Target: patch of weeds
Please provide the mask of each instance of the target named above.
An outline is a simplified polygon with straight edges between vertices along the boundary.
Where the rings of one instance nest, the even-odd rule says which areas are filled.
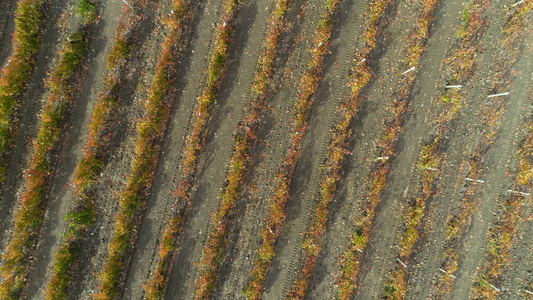
[[[389,284],[388,283],[385,287],[384,297],[388,299],[389,298],[393,296],[396,291],[396,289],[393,285]]]
[[[484,277],[479,277],[477,281],[478,285],[482,288],[488,288],[489,286],[488,282],[486,281]]]
[[[422,171],[428,168],[428,167],[432,167],[434,166],[435,160],[433,156],[433,152],[435,148],[435,143],[431,143],[422,147],[419,161],[417,162],[417,166],[418,170]]]
[[[468,28],[471,15],[471,11],[470,9],[473,4],[473,0],[469,0],[465,5],[462,12],[462,26],[463,30],[466,30]]]
[[[118,62],[123,59],[126,59],[131,51],[131,46],[129,46],[125,40],[121,39],[117,39],[114,44],[112,48],[110,53],[107,58],[107,66],[109,70],[113,71],[117,65]]]
[[[96,9],[95,5],[93,4],[91,0],[81,0],[77,7],[76,8],[77,13],[80,17],[81,18],[80,23],[83,25],[87,25],[96,21],[97,18]]]
[[[493,238],[489,239],[489,243],[488,248],[489,253],[494,254],[492,255],[497,255],[497,249],[496,242]]]

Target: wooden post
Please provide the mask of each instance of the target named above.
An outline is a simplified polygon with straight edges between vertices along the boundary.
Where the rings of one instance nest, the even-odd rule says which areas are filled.
[[[513,193],[514,193],[526,196],[530,196],[530,193],[521,192],[512,190],[508,190],[508,192]]]
[[[406,269],[407,267],[408,266],[404,263],[398,258],[397,257],[398,262],[400,262]]]
[[[490,98],[502,96],[508,95],[511,93],[509,92],[504,92],[506,93],[493,94],[488,96],[488,98]]]
[[[446,273],[446,271],[444,269],[440,268],[439,269],[442,273]],[[453,274],[448,274],[449,276],[455,279],[457,277],[453,275],[451,275]]]
[[[514,7],[518,5],[523,3],[524,1],[525,0],[520,0],[520,1],[512,5],[511,7]]]
[[[477,180],[469,178],[465,178],[465,180],[475,182],[481,183],[485,183],[485,181],[481,180]]]
[[[489,286],[490,286],[494,289],[499,292],[500,292],[502,291],[493,285],[487,282]]]
[[[402,75],[406,74],[416,69],[414,68],[416,67],[413,67],[403,72]]]
[[[125,0],[121,0],[132,9],[133,9],[133,6]]]

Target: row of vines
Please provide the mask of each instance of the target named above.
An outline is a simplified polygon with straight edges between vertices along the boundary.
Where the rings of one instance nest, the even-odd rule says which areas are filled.
[[[94,200],[94,191],[93,186],[96,181],[97,177],[104,165],[109,141],[108,125],[116,107],[116,93],[121,81],[121,72],[125,66],[131,50],[131,38],[132,34],[140,24],[141,15],[135,15],[130,7],[125,5],[119,18],[111,48],[106,60],[107,69],[103,84],[98,93],[92,113],[86,142],[83,148],[83,156],[77,163],[72,184],[74,188],[71,203],[71,209],[66,217],[67,227],[61,238],[58,250],[54,254],[52,276],[46,287],[45,295],[46,299],[67,299],[69,285],[75,276],[73,272],[79,264],[79,254],[87,231],[96,222],[96,210]],[[90,6],[85,5],[80,8],[84,20],[96,20],[96,16],[91,11]]]
[[[473,4],[467,4],[464,9],[462,24],[456,34],[459,48],[455,51],[445,60],[451,75],[443,92],[437,99],[437,105],[442,108],[434,123],[435,131],[430,134],[431,140],[422,146],[417,164],[417,169],[420,173],[421,186],[413,200],[408,201],[408,207],[404,213],[405,227],[398,238],[399,242],[399,257],[400,261],[391,273],[385,289],[390,297],[404,298],[407,287],[406,277],[409,269],[402,264],[408,262],[414,249],[415,243],[421,239],[420,225],[426,211],[426,204],[431,197],[435,197],[438,190],[435,185],[446,159],[446,154],[441,152],[446,142],[446,138],[451,132],[456,120],[458,110],[465,101],[465,95],[461,88],[470,77],[474,65],[473,56],[476,50],[474,43],[477,39],[482,23],[479,22],[480,6]],[[451,277],[449,272],[445,272],[446,276]]]
[[[146,205],[145,201],[147,192],[153,183],[155,170],[159,159],[160,151],[159,143],[166,131],[173,100],[169,95],[170,87],[174,79],[172,75],[176,68],[177,44],[186,29],[186,22],[189,17],[189,4],[182,0],[174,0],[172,4],[171,14],[163,23],[167,25],[168,33],[162,45],[152,84],[145,102],[145,109],[144,116],[137,122],[137,137],[134,154],[131,164],[131,168],[125,188],[119,195],[119,211],[115,217],[114,233],[108,248],[108,256],[100,276],[102,280],[99,292],[95,295],[95,299],[114,299],[118,296],[121,274],[128,265],[128,247],[134,239],[138,224],[138,218],[143,212]]]
[[[208,245],[204,248],[199,266],[201,274],[197,282],[197,297],[204,298],[208,296],[214,284],[219,266],[227,246],[228,241],[227,237],[232,218],[231,212],[239,198],[247,167],[250,162],[248,151],[252,143],[256,140],[261,118],[265,105],[269,84],[274,68],[274,63],[278,48],[279,41],[284,28],[284,18],[290,6],[290,0],[277,0],[271,13],[263,42],[263,50],[259,57],[251,89],[255,95],[249,106],[250,112],[245,116],[240,124],[234,139],[233,155],[229,158],[229,166],[226,177],[226,183],[221,193],[219,210],[214,215],[212,221],[213,227],[209,235]]]
[[[224,4],[223,12],[213,35],[214,40],[207,72],[206,85],[196,104],[193,114],[192,128],[186,139],[181,161],[181,172],[178,187],[175,192],[176,196],[175,202],[178,209],[174,210],[174,215],[170,217],[163,232],[156,262],[156,268],[151,275],[148,282],[145,286],[146,297],[150,299],[159,299],[163,297],[169,273],[172,268],[172,261],[178,245],[176,240],[180,233],[190,205],[191,189],[199,156],[204,146],[204,138],[208,130],[207,126],[212,114],[213,108],[216,101],[216,94],[222,78],[225,73],[226,62],[228,55],[228,50],[231,44],[235,27],[235,20],[240,7],[240,2],[235,0],[226,0]],[[197,283],[197,289],[196,298],[206,297],[213,286],[206,281]]]
[[[495,97],[488,100],[481,114],[481,123],[483,128],[471,154],[467,154],[467,159],[463,161],[456,186],[466,185],[463,198],[457,212],[452,212],[448,217],[445,237],[447,246],[442,255],[444,258],[442,264],[443,273],[437,286],[437,295],[448,295],[457,277],[451,274],[457,270],[461,259],[457,253],[457,249],[461,249],[461,243],[472,221],[472,217],[480,201],[479,195],[480,187],[484,182],[481,178],[484,173],[484,158],[499,135],[501,128],[501,120],[507,101],[506,97]],[[475,28],[482,28],[486,25],[481,19],[481,14],[487,6],[484,2],[475,1],[466,7],[472,12],[467,14],[469,24]],[[481,297],[489,297],[498,291],[498,287],[480,277],[475,287],[476,293]],[[497,75],[493,78],[494,83],[490,90],[495,91],[509,90],[509,86],[501,72],[496,72]],[[508,38],[504,40],[504,46],[509,47],[519,36],[520,30],[503,32]],[[517,59],[516,52],[509,57],[504,58],[506,62],[497,67],[501,70]],[[495,264],[493,271],[495,275],[501,267]],[[511,17],[509,25],[514,27],[513,22]],[[466,61],[471,67],[475,62]],[[466,180],[461,175],[466,171]],[[471,57],[475,57],[472,53],[476,50],[471,50]]]
[[[377,142],[378,159],[367,178],[368,192],[364,197],[363,214],[355,218],[356,231],[352,234],[350,248],[341,256],[341,268],[338,281],[340,299],[349,299],[357,286],[356,280],[360,270],[360,261],[368,244],[370,233],[376,213],[376,209],[382,198],[382,194],[386,186],[386,180],[391,171],[391,166],[399,136],[402,131],[404,115],[409,105],[408,100],[420,59],[425,49],[434,12],[439,2],[438,0],[428,0],[423,2],[422,12],[410,36],[405,63],[406,70],[403,74],[402,84],[399,90],[395,95],[391,95],[388,105],[392,115],[384,122],[382,134]]]
[[[22,193],[19,198],[20,203],[16,212],[13,227],[13,235],[2,256],[4,261],[1,268],[3,280],[0,286],[0,296],[4,299],[16,298],[25,284],[31,263],[31,258],[44,216],[43,203],[46,197],[46,190],[52,171],[53,157],[52,153],[58,146],[68,108],[72,105],[73,94],[78,87],[79,81],[75,80],[74,76],[79,70],[80,64],[85,56],[88,41],[86,24],[82,20],[79,31],[71,33],[66,39],[59,53],[58,62],[48,76],[46,83],[48,91],[40,116],[37,135],[33,142],[33,147],[29,161],[29,165],[24,172],[25,182]],[[39,15],[40,3],[30,4],[26,1],[19,4],[16,21],[19,28],[15,33],[15,41],[14,60],[26,60],[28,71],[19,73],[22,80],[18,83],[22,86],[28,77],[31,63],[31,54],[38,50]],[[29,22],[36,22],[31,26]]]
[[[15,29],[13,35],[13,53],[8,59],[8,63],[4,66],[0,72],[0,115],[0,182],[4,182],[6,169],[7,152],[11,143],[11,125],[13,121],[14,110],[17,104],[17,100],[22,92],[24,91],[34,67],[33,62],[33,55],[39,50],[41,43],[40,35],[41,29],[41,19],[43,4],[41,0],[20,0],[15,13]]]
[[[126,287],[131,277],[141,287],[130,293],[140,293],[144,299],[164,299],[183,295],[169,295],[173,278],[172,274],[181,262],[176,257],[195,258],[195,276],[177,289],[189,289],[191,299],[212,299],[215,293],[238,290],[242,294],[229,296],[257,300],[269,292],[267,275],[275,272],[278,245],[288,227],[292,189],[300,182],[295,180],[309,134],[322,76],[348,73],[346,90],[338,90],[342,97],[325,96],[337,106],[319,155],[316,182],[304,181],[304,204],[309,214],[293,209],[306,226],[287,238],[289,245],[297,240],[292,258],[280,258],[280,268],[289,262],[287,289],[282,291],[284,299],[308,299],[313,291],[320,295],[326,286],[330,298],[353,299],[364,282],[374,280],[376,273],[386,275],[374,288],[382,299],[408,299],[434,225],[433,203],[440,196],[453,195],[445,200],[441,217],[444,223],[435,243],[428,297],[449,298],[470,271],[476,277],[468,286],[474,299],[495,299],[502,295],[507,283],[504,278],[514,259],[513,247],[524,223],[526,201],[530,201],[533,179],[533,122],[530,117],[506,120],[515,68],[523,49],[514,49],[523,44],[529,32],[527,14],[533,6],[533,1],[522,1],[506,6],[505,27],[496,29],[501,53],[486,53],[483,43],[495,26],[488,26],[490,3],[482,0],[464,1],[461,21],[448,42],[451,46],[439,60],[444,84],[435,83],[436,95],[430,104],[431,115],[415,125],[428,125],[407,164],[414,170],[397,211],[386,211],[397,165],[405,166],[396,153],[402,151],[403,132],[409,125],[416,84],[426,67],[425,57],[435,21],[445,0],[419,0],[403,15],[403,1],[367,0],[355,46],[345,71],[338,71],[335,39],[340,9],[355,5],[356,1],[320,0],[308,4],[306,1],[270,0],[259,22],[241,12],[256,9],[243,0],[220,0],[211,8],[212,1],[170,0],[170,1],[121,0],[112,38],[102,43],[95,41],[108,27],[97,25],[108,0],[77,0],[77,6],[67,5],[61,16],[75,23],[67,34],[62,31],[60,48],[44,81],[43,99],[28,99],[40,103],[35,137],[32,137],[0,266],[0,299],[27,298],[29,293],[43,293],[46,300],[69,298],[89,294],[94,299],[118,299],[130,292]],[[34,59],[41,47],[43,13],[52,2],[42,0],[19,0],[14,16],[13,53],[0,71],[0,187],[4,181],[17,124],[17,114],[34,69]],[[211,131],[231,135],[226,129],[217,129],[212,123],[227,112],[218,108],[224,78],[233,72],[232,51],[240,45],[254,45],[235,31],[251,21],[254,25],[267,21],[256,66],[234,68],[243,74],[254,69],[243,116],[227,142],[232,149],[224,168],[201,170]],[[63,177],[72,179],[62,189],[72,191],[60,205],[69,207],[52,257],[39,265],[66,137],[86,73],[94,69],[87,65],[98,45],[108,45],[102,82],[94,96],[81,157]],[[345,215],[352,224],[340,238],[327,238],[331,219],[337,218],[335,202],[341,195],[351,154],[358,154],[354,132],[360,115],[362,122],[376,122],[377,127],[369,129],[371,138],[360,139],[364,164],[349,171],[361,192],[354,199],[342,199],[339,204],[354,210],[341,213],[336,227],[345,224]],[[194,204],[200,180],[208,180],[211,170],[225,176],[209,219],[195,217],[209,228],[197,238],[203,241],[201,254],[182,242],[197,207],[203,207],[202,201]],[[511,182],[509,190],[497,191],[497,208],[480,210],[484,195],[494,194],[498,189],[484,190],[485,178],[503,178],[503,173],[488,172],[504,136],[517,142],[513,163],[505,167]],[[192,46],[206,52],[204,70],[193,70],[192,76],[183,81],[197,95],[183,120],[172,115],[178,106],[179,73],[190,75],[184,54]],[[250,194],[257,190],[254,179],[263,175],[258,168],[274,168],[271,178],[257,184],[272,191],[264,201],[249,206],[267,210],[265,215],[243,220],[237,213],[245,199],[249,180],[253,181]],[[479,213],[489,211],[487,244],[479,261],[462,258]],[[177,174],[161,169],[167,140],[175,138],[168,127],[177,122],[184,146],[175,153]],[[301,70],[295,94],[290,100],[289,120],[274,96],[295,91],[277,91],[278,75],[289,77]],[[396,259],[391,263],[386,260],[365,278],[366,256],[380,252],[375,243],[394,241],[385,254]],[[381,231],[380,214],[394,213],[401,217],[390,239],[373,239],[377,231]],[[286,144],[268,149],[261,144],[274,136],[263,139],[268,121],[276,134],[280,123]],[[457,153],[448,151],[452,139],[463,139],[454,133],[463,121],[474,129]],[[309,7],[320,9],[309,30],[290,37]],[[120,95],[133,83],[142,97],[142,108],[130,107]],[[171,186],[170,199],[157,199],[154,210],[150,204],[154,186]],[[370,120],[365,109],[374,105],[370,89],[380,95],[378,117]],[[31,278],[43,270],[49,278],[43,291],[34,289]],[[110,188],[111,199],[100,199],[99,186],[119,181],[120,189]],[[144,90],[142,80],[133,82],[146,63],[154,72],[144,77],[151,85]],[[400,61],[389,64],[394,74],[383,75],[378,70],[383,65],[389,67],[388,55],[404,55]],[[112,219],[100,214],[99,201],[109,201]],[[129,120],[120,120],[123,111],[135,116],[135,131],[126,128]],[[301,53],[291,54],[302,42],[309,45],[303,68]],[[153,259],[131,268],[137,252]],[[335,265],[322,268],[322,256],[334,254]],[[132,149],[127,143],[114,143],[115,135],[132,137]],[[155,243],[145,249],[136,249],[145,236]],[[143,225],[145,214],[159,221],[158,226]],[[533,296],[533,282],[523,283],[532,290],[519,290],[522,296]],[[486,72],[490,78],[475,83],[477,73]],[[456,159],[460,167],[452,166],[454,175],[443,172]],[[243,242],[231,248],[236,230]],[[252,157],[275,157],[259,165]],[[208,42],[196,37],[197,32],[213,36]],[[507,122],[525,127],[505,131]],[[236,279],[224,271],[229,260]],[[486,91],[495,94],[472,96],[471,91]],[[478,263],[477,269],[463,267],[463,262]],[[407,38],[389,38],[409,26],[403,33]],[[233,257],[233,252],[245,248],[245,255]],[[195,71],[204,79],[191,83]],[[152,237],[140,229],[158,230]],[[127,158],[118,158],[113,153],[115,148]],[[244,282],[244,286],[228,287],[232,282]],[[146,49],[155,42],[157,53]],[[116,162],[120,170],[107,172]],[[108,234],[104,222],[114,225]],[[82,274],[93,267],[96,274]],[[48,269],[32,270],[47,263]],[[257,55],[253,46],[247,55]],[[143,62],[134,62],[138,52]],[[211,24],[209,29],[195,24]]]
[[[523,221],[521,217],[522,206],[524,205],[526,198],[531,193],[521,192],[523,190],[528,191],[531,187],[531,180],[533,177],[533,170],[531,167],[531,159],[533,143],[533,138],[531,134],[532,125],[530,121],[526,126],[526,136],[522,142],[517,154],[518,160],[518,169],[514,177],[512,189],[504,192],[500,197],[501,201],[500,205],[504,215],[497,221],[491,224],[489,232],[487,260],[478,273],[478,279],[473,287],[475,297],[487,299],[495,299],[499,293],[499,288],[492,288],[500,285],[500,279],[504,273],[504,268],[510,265],[512,261],[511,249],[517,232],[516,228],[519,228]],[[514,54],[506,57],[506,63],[512,64],[517,61],[518,56],[512,50],[517,41],[523,39],[523,33],[526,27],[525,22],[526,14],[533,6],[533,2],[528,2],[514,10],[510,11],[508,20],[503,31],[507,37],[504,42],[504,48]]]

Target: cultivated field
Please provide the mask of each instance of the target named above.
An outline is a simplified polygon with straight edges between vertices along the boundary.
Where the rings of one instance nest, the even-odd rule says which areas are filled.
[[[0,0],[0,216],[0,299],[533,299],[533,0]]]

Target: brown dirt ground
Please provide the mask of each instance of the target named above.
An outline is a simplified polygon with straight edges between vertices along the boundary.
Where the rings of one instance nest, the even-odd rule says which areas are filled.
[[[378,214],[375,219],[374,226],[370,238],[372,245],[360,263],[365,265],[358,280],[361,287],[357,293],[358,298],[378,298],[382,293],[389,274],[396,267],[398,252],[397,248],[399,235],[403,230],[403,215],[406,201],[417,189],[412,185],[418,181],[418,173],[416,166],[420,149],[427,131],[427,127],[432,120],[431,115],[436,108],[432,99],[436,98],[442,92],[443,82],[444,54],[449,48],[452,36],[455,31],[453,25],[462,6],[455,1],[443,1],[436,9],[436,22],[432,25],[426,51],[420,59],[419,68],[415,82],[412,88],[409,100],[410,113],[404,123],[404,133],[399,140],[392,167],[393,171],[387,180],[387,186],[383,192],[384,196],[382,201],[378,207]],[[412,15],[419,16],[420,10]]]
[[[486,10],[484,15],[490,22],[484,34],[483,43],[477,47],[485,50],[481,54],[479,67],[475,71],[475,78],[485,78],[486,82],[474,79],[472,83],[467,81],[464,85],[469,94],[469,101],[461,108],[458,122],[449,140],[446,152],[448,161],[442,173],[447,177],[438,184],[441,192],[438,198],[432,199],[430,214],[431,226],[425,229],[425,240],[418,247],[412,263],[414,267],[410,278],[408,296],[418,299],[431,298],[434,291],[427,287],[437,283],[441,274],[438,270],[442,261],[440,256],[444,248],[444,224],[449,212],[456,211],[455,207],[463,200],[466,184],[461,184],[458,190],[456,184],[458,167],[463,160],[467,161],[473,146],[483,128],[479,128],[479,116],[477,112],[481,111],[486,100],[486,95],[494,91],[489,91],[497,56],[493,54],[499,52],[500,31],[503,19],[501,14],[503,3],[495,3]],[[467,234],[464,248],[456,249],[463,259],[460,263],[455,286],[451,296],[454,299],[466,299],[470,297],[470,288],[473,283],[475,272],[486,252],[486,242],[488,223],[494,212],[496,197],[502,190],[510,184],[510,179],[506,174],[506,163],[501,160],[509,155],[515,134],[508,132],[516,130],[516,123],[523,113],[519,99],[511,102],[507,109],[513,112],[503,117],[500,137],[494,144],[492,149],[485,160],[486,170],[482,176],[486,183],[483,188],[479,188],[481,200],[479,207],[473,217],[472,226]],[[458,178],[464,178],[469,170],[465,170]],[[471,137],[469,141],[464,137]]]
[[[468,299],[477,274],[476,269],[485,262],[488,226],[503,212],[497,204],[510,184],[516,161],[508,160],[517,149],[525,116],[531,113],[531,31],[521,50],[522,54],[513,66],[504,65],[504,77],[495,77],[496,68],[507,55],[500,51],[501,29],[509,2],[492,0],[483,17],[490,21],[478,45],[480,62],[475,68],[474,79],[462,84],[469,95],[449,133],[445,163],[437,181],[439,193],[429,200],[422,225],[424,232],[408,264],[409,270],[407,299],[433,299],[440,275],[441,253],[447,246],[444,237],[446,217],[457,212],[467,186],[457,180],[466,177],[467,169],[458,175],[458,166],[469,158],[484,129],[479,124],[484,103],[495,78],[511,79],[509,102],[501,119],[501,130],[486,156],[482,175],[486,183],[476,191],[481,200],[468,233],[454,249],[462,254],[451,299]],[[252,164],[247,171],[244,192],[234,211],[228,246],[211,299],[240,299],[255,257],[274,184],[273,178],[288,147],[290,117],[297,86],[311,53],[307,52],[324,1],[295,0],[289,16],[290,28],[284,36],[258,142],[251,150]],[[233,134],[251,99],[249,91],[272,3],[268,0],[243,1],[239,14],[226,75],[221,85],[196,175],[192,202],[166,292],[166,299],[192,299],[199,273],[196,267],[211,226],[211,214],[217,210],[233,144]],[[402,217],[405,200],[411,198],[419,186],[419,176],[415,166],[421,145],[433,130],[431,123],[439,111],[438,98],[445,84],[445,56],[455,50],[453,35],[460,20],[464,0],[442,0],[409,98],[410,108],[381,204],[371,234],[371,241],[362,262],[355,299],[379,299],[382,295],[388,272],[396,267],[398,237],[404,228]],[[363,92],[361,105],[352,125],[351,156],[347,157],[337,196],[330,206],[328,230],[307,295],[308,299],[330,299],[335,292],[340,255],[345,251],[354,228],[353,219],[360,211],[365,179],[375,156],[375,141],[381,132],[381,124],[387,113],[384,103],[398,85],[402,58],[406,49],[406,37],[419,17],[422,0],[394,1],[379,31],[380,41],[371,56],[373,77]],[[267,276],[263,299],[280,299],[292,282],[300,260],[301,235],[306,229],[317,193],[317,183],[329,138],[329,130],[337,119],[336,108],[347,92],[348,75],[361,30],[363,12],[369,1],[343,0],[336,19],[330,55],[325,58],[324,71],[311,112],[309,126],[287,204],[288,215],[285,228],[275,248],[276,255]],[[82,261],[70,289],[71,299],[89,299],[100,283],[97,277],[107,257],[107,246],[113,234],[113,218],[118,206],[118,195],[123,188],[129,172],[136,135],[135,122],[145,112],[142,102],[150,85],[160,46],[166,32],[160,25],[160,17],[169,13],[169,0],[161,0],[141,11],[147,16],[136,35],[134,51],[120,82],[118,108],[108,129],[112,136],[105,167],[95,185],[99,219],[83,244]],[[161,231],[173,202],[184,138],[190,130],[191,113],[204,85],[214,31],[224,0],[196,1],[194,17],[182,46],[173,91],[174,103],[155,178],[134,246],[128,270],[121,279],[124,283],[122,299],[142,299],[142,286],[153,269]],[[101,19],[91,30],[90,51],[78,80],[82,83],[66,121],[64,139],[55,154],[54,170],[47,193],[46,213],[28,286],[23,294],[25,299],[41,299],[50,274],[51,260],[65,226],[64,217],[71,203],[72,188],[69,184],[84,145],[93,106],[104,77],[105,61],[123,3],[119,0],[101,0]],[[8,167],[8,176],[0,195],[0,250],[4,249],[11,234],[12,215],[24,180],[22,176],[30,150],[30,139],[35,136],[37,116],[44,93],[43,80],[51,67],[61,40],[76,27],[72,13],[74,1],[49,0],[45,2],[43,46],[35,58],[36,68],[17,115],[19,119]],[[524,205],[524,220],[512,248],[513,264],[504,271],[501,299],[517,299],[533,279],[530,236],[533,231],[531,203],[529,198]],[[8,57],[16,0],[0,2],[0,64]]]
[[[229,64],[217,96],[217,104],[214,108],[205,142],[205,149],[201,156],[196,176],[196,183],[192,198],[192,205],[187,217],[183,233],[178,242],[181,246],[176,256],[176,261],[169,282],[169,287],[166,296],[179,295],[185,299],[192,298],[195,291],[194,281],[200,276],[193,264],[200,260],[205,241],[208,237],[211,225],[211,216],[218,208],[220,188],[223,186],[228,159],[232,153],[234,132],[244,113],[244,109],[252,99],[248,89],[252,81],[255,67],[261,48],[264,30],[271,8],[269,0],[268,1],[244,2],[238,14],[233,44],[230,48]]]
[[[12,45],[11,41],[14,28],[14,12],[16,8],[17,2],[16,0],[12,0],[8,1],[3,1],[0,4],[0,39],[2,47],[0,49],[0,66],[4,66],[7,61],[8,57],[12,51]]]

